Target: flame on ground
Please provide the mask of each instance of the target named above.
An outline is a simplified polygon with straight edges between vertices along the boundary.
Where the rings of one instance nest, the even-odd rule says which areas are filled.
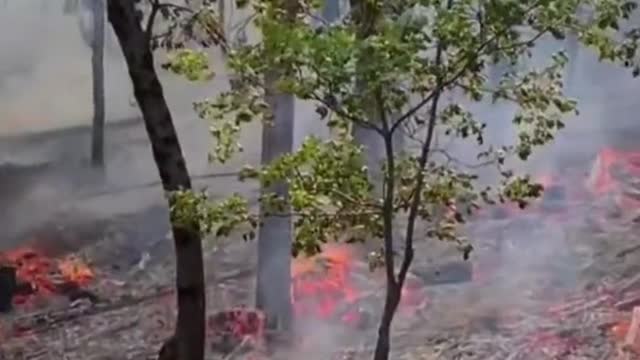
[[[47,257],[41,252],[33,248],[28,247],[25,247],[14,250],[0,253],[0,264],[4,264],[15,267],[17,280],[21,284],[30,286],[30,291],[25,294],[19,294],[14,297],[14,304],[23,304],[29,300],[33,295],[40,295],[49,296],[60,292],[61,288],[66,285],[85,286],[94,279],[94,273],[90,267],[75,257],[69,257],[62,259],[55,259]]]
[[[299,318],[309,318],[327,321],[337,320],[346,325],[359,327],[366,315],[361,312],[361,305],[369,299],[374,294],[379,294],[383,291],[380,285],[384,285],[384,278],[374,273],[368,273],[356,274],[360,272],[368,271],[368,267],[359,263],[357,253],[353,245],[343,244],[327,244],[321,253],[313,257],[295,259],[292,265],[292,287],[291,294],[294,313]],[[414,309],[424,302],[426,297],[423,290],[423,285],[419,280],[408,277],[402,292],[401,311]],[[375,289],[366,289],[372,284],[357,280],[357,275],[375,282]]]
[[[317,319],[328,320],[337,315],[338,307],[345,303],[349,304],[357,299],[359,291],[352,282],[350,278],[354,256],[353,249],[345,245],[331,245],[325,247],[322,253],[313,257],[296,259],[292,265],[292,302],[296,316],[310,316]]]

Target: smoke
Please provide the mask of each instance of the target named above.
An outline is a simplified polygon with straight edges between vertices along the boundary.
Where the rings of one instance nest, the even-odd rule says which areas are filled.
[[[46,130],[66,126],[85,125],[90,122],[92,112],[90,48],[81,35],[86,31],[86,11],[82,8],[78,11],[67,14],[63,12],[63,1],[29,0],[23,1],[7,0],[0,16],[2,20],[2,33],[0,37],[0,45],[4,49],[0,67],[0,134],[5,135]],[[131,104],[131,93],[125,69],[121,60],[113,32],[107,26],[105,68],[106,78],[107,118],[116,120],[136,116],[138,111]]]
[[[89,165],[90,143],[90,127],[93,114],[92,95],[91,50],[88,43],[92,35],[92,18],[85,0],[75,9],[72,1],[28,0],[2,0],[0,4],[0,45],[4,52],[0,60],[0,182],[7,185],[0,192],[4,208],[0,225],[7,237],[15,236],[46,221],[55,221],[60,212],[72,212],[88,216],[109,217],[116,214],[140,211],[153,204],[165,204],[146,132],[135,103],[128,73],[117,39],[110,26],[106,26],[105,59],[106,134],[105,139],[106,166],[104,172],[92,170]],[[259,131],[254,125],[241,140],[247,150],[230,164],[211,166],[207,154],[212,144],[207,124],[195,115],[192,103],[215,95],[227,87],[222,58],[217,50],[211,50],[213,66],[220,74],[212,83],[191,83],[158,69],[191,174],[198,175],[235,171],[243,163],[256,163],[259,158],[260,142],[254,140]],[[196,180],[197,186],[208,186],[211,192],[224,195],[232,191],[245,191],[244,187],[231,177]],[[157,62],[163,61],[164,55],[158,52]],[[0,247],[11,246],[6,239]],[[165,216],[158,221],[167,222]]]
[[[90,126],[92,116],[90,47],[86,44],[86,30],[91,27],[86,12],[65,14],[63,0],[0,0],[0,45],[3,51],[0,61],[0,199],[4,206],[0,213],[0,223],[6,236],[0,244],[0,250],[16,244],[11,238],[38,224],[54,219],[62,211],[107,218],[115,214],[135,212],[164,201],[160,187],[134,187],[158,180],[145,131],[139,118],[139,111],[133,103],[131,86],[123,59],[111,28],[107,26],[106,54],[105,60],[107,115],[106,151],[107,157],[105,173],[93,171],[88,165]],[[531,161],[518,165],[519,169],[537,173],[563,174],[567,166],[586,167],[602,145],[635,146],[640,129],[635,123],[639,105],[635,98],[639,87],[628,71],[618,66],[599,62],[593,51],[581,48],[570,56],[568,93],[578,100],[581,116],[570,119],[553,144],[536,155]],[[258,163],[260,156],[260,126],[252,126],[243,135],[244,152],[229,164],[212,166],[207,160],[210,139],[206,124],[197,118],[190,107],[193,101],[212,96],[227,87],[221,57],[217,53],[214,66],[222,74],[211,84],[190,84],[162,72],[163,84],[192,174],[218,173],[236,170],[242,163]],[[511,295],[532,272],[559,259],[559,241],[566,234],[558,224],[546,232],[528,232],[520,228],[505,233],[516,245],[499,257],[502,272],[509,275],[508,280],[497,286],[480,289],[475,295],[497,307],[505,301],[524,301]],[[514,129],[509,125],[514,109],[510,105],[483,103],[472,108],[480,117],[489,121],[487,138],[494,144],[513,142]],[[299,146],[304,136],[311,134],[328,136],[328,132],[310,103],[297,103],[294,146]],[[224,195],[236,191],[246,191],[247,186],[240,185],[232,178],[215,178],[198,184],[208,186],[211,192]],[[537,49],[530,66],[543,66],[551,52],[567,46],[567,42],[545,39]],[[442,261],[441,253],[457,257],[449,243],[440,253],[430,241],[419,252],[426,262]],[[316,339],[321,347],[330,348],[340,336],[332,329],[323,329]],[[475,159],[473,148],[460,145],[454,152],[469,162]],[[569,283],[576,275],[570,267],[556,270]],[[28,140],[8,137],[42,133],[45,129],[59,132],[31,136]],[[143,226],[155,227],[155,220],[148,220]],[[572,260],[562,257],[563,264],[570,265]],[[445,302],[454,300],[447,296],[440,298]],[[430,293],[437,297],[440,290],[435,289]],[[165,214],[156,218],[166,223]],[[470,296],[462,300],[472,302],[474,298]],[[523,251],[527,251],[527,257],[518,256]]]
[[[500,220],[481,220],[470,225],[464,232],[476,249],[471,256],[475,276],[476,265],[493,267],[489,271],[498,278],[488,284],[432,288],[434,307],[431,320],[434,326],[455,323],[454,317],[471,321],[492,313],[498,316],[506,310],[524,311],[532,304],[531,293],[547,294],[550,289],[579,290],[584,263],[596,262],[591,237],[586,222],[588,204],[572,204],[565,199],[568,213],[560,222],[554,214],[544,218],[538,214],[522,213]],[[637,136],[640,129],[637,124],[638,102],[634,95],[640,87],[630,70],[615,64],[601,62],[593,50],[571,44],[571,38],[564,41],[545,38],[534,48],[534,57],[524,66],[532,68],[547,65],[552,53],[564,49],[569,57],[569,63],[565,73],[565,90],[567,95],[577,101],[580,114],[566,118],[566,128],[559,132],[552,143],[542,148],[527,162],[513,162],[516,171],[530,173],[537,177],[551,175],[561,180],[570,192],[582,186],[599,150],[608,146],[620,149],[638,149]],[[493,145],[511,144],[514,140],[515,129],[511,122],[516,109],[513,105],[504,103],[493,104],[488,101],[480,104],[466,104],[478,119],[487,122],[485,141]],[[419,246],[418,252],[431,253],[427,262],[436,264],[461,255],[451,251],[452,246],[429,240]],[[452,143],[450,149],[457,157],[468,163],[475,161],[477,147],[468,141]],[[479,170],[488,183],[496,184],[497,173]],[[584,247],[585,256],[576,256],[576,247]],[[451,307],[465,310],[462,314],[451,315]],[[454,93],[449,100],[459,102]]]

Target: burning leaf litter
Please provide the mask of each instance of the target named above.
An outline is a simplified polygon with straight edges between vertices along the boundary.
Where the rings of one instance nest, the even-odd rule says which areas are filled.
[[[17,285],[16,293],[13,298],[13,304],[26,306],[33,298],[51,296],[56,294],[63,295],[89,284],[94,279],[94,273],[89,266],[76,257],[71,256],[60,259],[48,257],[43,253],[33,248],[25,247],[0,254],[0,264],[14,268]]]
[[[606,148],[599,156],[588,179],[563,179],[556,176],[543,176],[547,189],[555,189],[527,211],[485,211],[480,222],[469,227],[478,250],[473,259],[472,281],[436,285],[422,281],[420,276],[411,276],[404,293],[407,316],[400,312],[394,333],[394,359],[557,360],[599,359],[608,360],[637,360],[640,307],[640,252],[636,246],[638,229],[636,193],[640,194],[640,167],[635,154]],[[68,359],[152,359],[160,343],[172,330],[174,318],[172,295],[169,290],[172,282],[172,265],[149,262],[145,271],[121,278],[101,268],[99,272],[76,259],[53,260],[22,248],[7,261],[20,265],[17,277],[47,291],[56,291],[58,282],[73,282],[82,288],[88,287],[106,300],[99,303],[76,301],[55,309],[31,313],[10,314],[0,320],[5,332],[2,336],[4,357],[11,359]],[[331,347],[337,351],[319,359],[366,359],[371,352],[384,291],[384,278],[369,272],[365,258],[361,259],[351,246],[329,246],[318,258],[294,260],[292,292],[293,307],[298,317],[343,328],[346,343],[333,342]],[[216,275],[227,270],[228,275],[219,276],[222,282],[209,284],[208,350],[210,359],[265,359],[264,339],[268,336],[261,313],[238,305],[251,303],[252,271],[238,271],[253,261],[247,257],[247,246],[240,253],[227,252],[213,253],[207,262]],[[54,275],[33,275],[34,269],[44,269]]]

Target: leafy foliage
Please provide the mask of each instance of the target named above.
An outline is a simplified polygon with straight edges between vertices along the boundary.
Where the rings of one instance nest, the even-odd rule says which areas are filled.
[[[265,194],[260,201],[274,213],[282,212],[289,203],[296,218],[296,252],[317,252],[320,243],[336,237],[347,229],[360,229],[360,237],[383,237],[384,198],[375,194],[363,157],[363,149],[353,141],[349,131],[356,125],[371,128],[387,140],[393,132],[404,131],[417,147],[426,149],[426,162],[421,163],[419,154],[406,152],[381,165],[386,170],[386,186],[393,177],[393,217],[406,217],[410,211],[412,199],[420,192],[417,217],[426,224],[427,233],[422,235],[461,242],[456,230],[480,205],[512,200],[523,207],[544,190],[524,174],[519,176],[506,167],[509,158],[528,159],[534,150],[552,140],[555,132],[563,128],[566,115],[577,112],[576,102],[563,96],[562,73],[568,60],[562,52],[556,53],[545,67],[535,68],[526,65],[540,39],[563,39],[569,34],[575,35],[586,45],[596,50],[603,59],[622,62],[629,67],[636,66],[637,31],[629,31],[622,38],[618,29],[636,7],[631,2],[616,0],[554,0],[494,1],[452,0],[448,5],[436,0],[397,1],[390,7],[383,1],[368,0],[353,8],[354,15],[330,26],[315,26],[313,20],[317,2],[297,1],[295,19],[285,18],[284,2],[255,0],[240,5],[252,6],[256,14],[254,24],[262,35],[262,41],[229,52],[228,67],[234,78],[233,88],[214,99],[195,104],[198,114],[211,123],[216,145],[211,159],[225,161],[242,148],[237,140],[243,124],[256,120],[269,124],[270,117],[264,101],[265,75],[270,69],[279,69],[278,89],[317,104],[317,112],[337,136],[326,141],[310,137],[298,151],[251,173],[264,185],[285,180],[290,186],[289,199],[278,199]],[[515,145],[485,144],[486,119],[478,118],[466,105],[488,100],[514,103],[519,109],[512,121],[518,131]],[[434,131],[444,136],[474,142],[483,165],[496,167],[503,180],[495,187],[480,186],[475,172],[456,162],[446,149],[436,148],[429,138]],[[504,61],[513,65],[497,85],[492,86],[486,79],[486,67]],[[183,64],[169,68],[194,79],[199,65],[201,72],[208,69],[201,61],[188,62],[189,57],[177,57]],[[437,100],[444,93],[456,93],[456,101],[438,106]]]
[[[179,49],[170,54],[167,62],[163,64],[163,68],[176,74],[181,75],[192,81],[210,80],[215,76],[214,72],[209,68],[208,57],[204,52],[190,49]]]
[[[228,69],[233,78],[231,89],[214,99],[195,104],[198,115],[209,122],[216,144],[211,159],[224,162],[242,148],[237,140],[244,124],[258,120],[268,127],[273,119],[264,101],[267,79],[277,73],[277,88],[299,100],[314,102],[318,114],[335,136],[325,141],[310,136],[299,149],[259,169],[246,168],[242,177],[259,181],[264,189],[275,183],[288,183],[289,193],[283,197],[267,193],[260,197],[261,206],[274,216],[294,216],[296,235],[293,254],[319,252],[321,243],[351,234],[348,240],[383,239],[380,253],[373,258],[386,266],[389,291],[399,294],[413,257],[413,239],[435,238],[456,243],[467,257],[472,248],[458,230],[478,208],[498,202],[514,202],[523,208],[545,190],[526,174],[516,174],[510,166],[519,161],[526,161],[536,149],[552,141],[569,115],[577,114],[577,103],[563,95],[563,71],[569,59],[560,50],[539,67],[531,64],[534,49],[541,42],[563,41],[570,35],[599,54],[601,60],[621,63],[636,75],[640,73],[637,58],[640,30],[632,28],[632,13],[638,5],[626,0],[351,0],[351,13],[338,23],[317,25],[318,1],[245,0],[237,4],[254,9],[253,26],[261,33],[261,41],[228,51]],[[203,231],[224,235],[239,225],[258,226],[258,220],[238,194],[220,203],[210,203],[205,194],[176,193],[172,215]],[[472,112],[473,103],[488,101],[509,103],[518,108],[512,120],[517,135],[510,144],[486,143],[487,124],[494,120]],[[384,176],[381,195],[365,163],[365,149],[354,141],[351,130],[356,126],[370,129],[384,141],[386,158],[380,166]],[[204,12],[169,6],[169,30],[183,28],[191,35],[193,27],[178,20],[189,13],[194,24],[210,30],[215,18],[205,3]],[[168,68],[193,80],[209,70],[198,53],[179,51]],[[477,150],[477,164],[464,163],[445,145],[454,142],[467,142]],[[497,84],[487,79],[488,68],[501,63],[511,66]],[[478,180],[481,172],[493,166],[500,178],[490,186]],[[399,149],[394,135],[401,131],[417,150]],[[394,262],[399,237],[405,250],[398,271]],[[225,43],[212,31],[203,31],[212,38],[200,44]],[[169,49],[185,47],[183,40],[160,45]],[[398,236],[398,220],[404,221],[405,236]],[[391,300],[391,314],[400,299]],[[416,235],[416,223],[422,224]]]

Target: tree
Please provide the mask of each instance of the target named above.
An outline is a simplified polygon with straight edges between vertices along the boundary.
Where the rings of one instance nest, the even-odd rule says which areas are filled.
[[[337,20],[340,16],[340,0],[326,0],[322,9],[322,15],[325,21],[331,23]]]
[[[93,115],[91,145],[91,164],[95,167],[104,167],[104,161],[105,100],[104,69],[105,27],[105,13],[104,0],[65,0],[63,8],[63,14],[76,14],[78,17],[78,22],[80,33],[85,44],[91,48],[92,82]]]
[[[93,108],[94,112],[93,117],[91,158],[93,167],[104,167],[104,141],[105,119],[105,95],[104,72],[104,56],[105,34],[105,9],[103,0],[91,0],[91,7],[93,18],[93,35],[91,44],[92,52],[92,69],[93,101]]]
[[[258,239],[258,259],[256,289],[256,307],[264,312],[270,327],[286,331],[290,330],[292,312],[290,299],[291,277],[291,254],[293,231],[292,217],[287,214],[283,216],[274,216],[266,211],[261,212]],[[294,97],[290,94],[280,92],[276,86],[279,76],[277,69],[273,68],[265,77],[265,98],[271,113],[272,119],[264,124],[262,130],[262,151],[261,162],[265,167],[280,157],[289,153],[293,150],[294,105]],[[280,181],[263,187],[263,195],[273,194],[287,202],[289,190],[285,181]],[[289,212],[290,207],[285,202],[284,206],[285,212]]]
[[[182,24],[182,21],[189,21],[191,26],[190,30],[200,29],[199,24],[209,30],[211,17],[209,13],[197,11],[178,5],[164,4],[154,0],[148,3],[128,0],[108,0],[107,5],[108,19],[113,28],[125,58],[134,91],[134,95],[142,113],[145,127],[151,143],[152,151],[171,211],[171,225],[176,254],[176,281],[178,316],[175,333],[165,344],[161,350],[161,359],[202,360],[204,356],[205,314],[205,294],[202,240],[200,224],[192,221],[190,217],[184,217],[182,211],[192,213],[197,211],[179,195],[192,189],[191,181],[171,113],[166,101],[161,84],[155,69],[153,49],[160,45],[169,48],[179,47],[181,41],[196,39],[192,32],[185,33],[183,28],[178,26],[170,27],[158,37],[153,32],[156,16],[161,17],[171,24]],[[146,27],[142,26],[144,8],[149,10],[145,21]],[[207,39],[219,40],[206,31]]]
[[[223,162],[239,149],[237,138],[243,123],[270,118],[270,107],[263,102],[271,70],[279,68],[278,90],[317,104],[317,112],[334,131],[335,137],[326,141],[310,137],[298,151],[283,155],[258,169],[246,168],[242,176],[257,179],[264,188],[285,181],[289,184],[288,195],[262,193],[261,208],[275,216],[295,215],[293,254],[320,252],[322,243],[342,238],[345,233],[355,234],[350,240],[377,239],[381,250],[375,260],[383,265],[387,285],[374,360],[389,359],[391,326],[414,255],[414,243],[421,238],[435,238],[454,243],[467,259],[473,247],[461,234],[461,227],[479,207],[502,202],[514,202],[523,208],[544,190],[528,174],[515,171],[514,165],[528,159],[533,151],[552,140],[555,133],[563,128],[565,116],[577,112],[576,102],[564,96],[562,73],[568,57],[560,51],[542,65],[527,64],[537,44],[574,34],[581,43],[598,52],[602,60],[618,61],[640,73],[634,61],[640,30],[620,35],[617,30],[637,5],[623,0],[496,0],[356,1],[344,21],[317,29],[314,2],[298,1],[299,15],[291,21],[282,21],[284,2],[265,0],[242,1],[255,9],[255,25],[263,36],[258,44],[249,44],[229,52],[228,65],[235,78],[233,88],[217,98],[197,104],[199,115],[211,122],[216,143],[214,158]],[[513,103],[518,110],[512,120],[517,135],[513,145],[485,143],[487,120],[467,108],[467,104],[488,100]],[[206,204],[206,195],[189,197],[199,204],[198,221],[223,234],[246,222],[255,227],[256,217],[245,212],[247,202],[236,194],[223,203],[230,210],[222,217],[221,204]],[[379,137],[385,151],[378,167],[369,170],[365,153],[352,134],[354,127],[366,128]],[[447,144],[469,142],[477,151],[467,158],[479,160],[469,165]],[[503,62],[512,66],[495,82],[487,81],[487,67]],[[417,151],[397,152],[396,133],[404,131]],[[382,190],[378,191],[369,172],[382,173]],[[496,181],[490,184],[479,180],[480,173],[494,172]],[[585,10],[594,15],[588,19],[576,14]]]
[[[544,67],[518,70],[540,39],[547,37],[564,38],[566,33],[574,33],[583,44],[597,50],[604,60],[627,60],[630,67],[637,34],[618,44],[614,39],[618,25],[635,7],[634,3],[612,0],[480,1],[451,0],[415,2],[363,1],[353,8],[351,20],[317,31],[302,19],[293,23],[282,23],[272,18],[277,2],[255,1],[263,41],[230,55],[231,67],[243,82],[237,94],[260,93],[265,70],[277,64],[288,77],[280,79],[280,87],[300,99],[318,102],[318,112],[327,118],[328,125],[343,131],[331,141],[310,140],[298,151],[252,173],[263,183],[288,180],[293,212],[297,214],[295,250],[318,252],[320,242],[328,241],[349,229],[360,229],[365,236],[383,239],[381,257],[387,276],[387,292],[374,359],[388,359],[390,348],[390,328],[413,257],[415,237],[433,237],[455,242],[467,257],[472,248],[457,232],[458,227],[480,206],[498,201],[514,201],[523,207],[544,189],[525,174],[517,174],[508,167],[509,159],[527,160],[534,149],[552,140],[555,132],[563,128],[563,116],[576,111],[576,103],[563,96],[562,69],[568,61],[563,53],[557,53]],[[480,101],[486,97],[514,103],[520,109],[512,121],[518,132],[515,146],[498,146],[484,143],[485,122],[463,107],[465,102]],[[354,142],[349,130],[355,126],[368,128],[379,136],[384,146],[383,172],[384,183],[382,196],[377,196],[363,163],[362,148]],[[434,143],[436,133],[446,138],[473,141],[478,148],[478,156],[486,166],[494,166],[500,177],[497,186],[487,187],[478,182],[478,173],[460,161],[448,149]],[[397,154],[394,134],[404,128],[419,146],[417,153]],[[499,84],[488,84],[484,68],[501,61],[517,65],[502,75]],[[398,241],[392,230],[397,217],[404,220],[403,249],[398,259],[393,255]],[[592,20],[576,16],[579,6],[589,8],[595,15]],[[443,102],[443,94],[457,93],[459,101]],[[249,105],[252,98],[242,97],[227,96]],[[217,133],[220,144],[230,143],[223,133]],[[272,205],[278,202],[272,197],[262,197]],[[245,115],[264,116],[255,111]],[[358,79],[367,79],[362,87]]]

